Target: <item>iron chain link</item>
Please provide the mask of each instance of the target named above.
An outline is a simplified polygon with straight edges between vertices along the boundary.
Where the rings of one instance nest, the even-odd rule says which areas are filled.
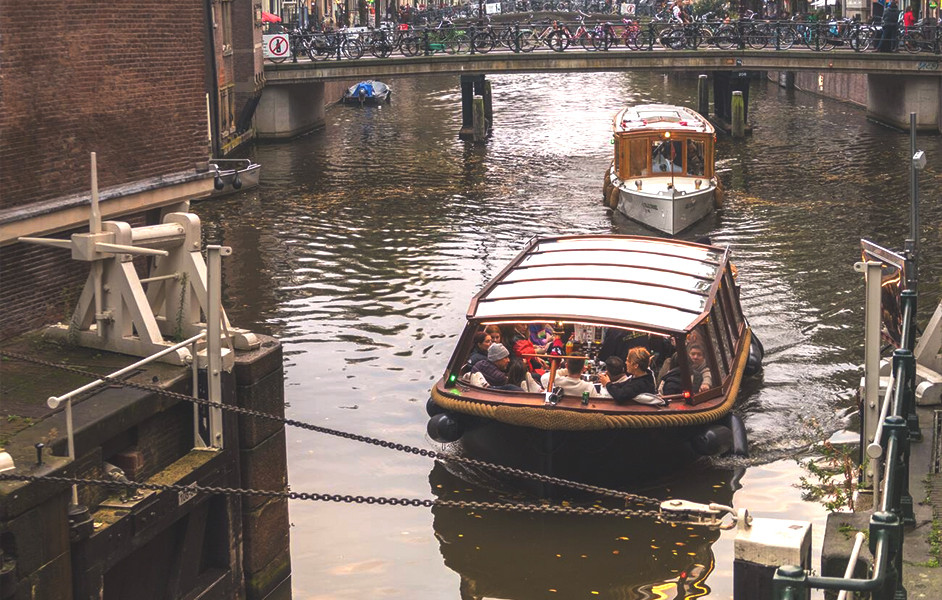
[[[439,452],[329,428],[254,410],[225,404],[217,404],[207,400],[168,390],[152,385],[131,382],[105,376],[85,370],[6,351],[0,351],[0,356],[44,366],[104,381],[111,384],[149,392],[176,399],[214,408],[218,408],[237,414],[279,422],[285,425],[378,446],[442,461],[470,466],[502,474],[540,482],[633,502],[642,505],[656,507],[660,505],[660,501],[654,498],[582,483],[505,466],[467,457]]]
[[[658,510],[615,509],[596,507],[579,507],[522,503],[467,501],[353,495],[327,494],[312,492],[271,491],[236,488],[174,484],[158,484],[44,475],[23,475],[3,473],[0,477],[0,482],[9,481],[44,482],[58,483],[66,485],[90,485],[109,488],[125,488],[137,490],[174,491],[190,494],[195,492],[221,495],[256,496],[306,501],[417,507],[434,507],[515,512],[516,513],[574,514],[588,516],[622,517],[645,516],[659,520],[663,517]]]

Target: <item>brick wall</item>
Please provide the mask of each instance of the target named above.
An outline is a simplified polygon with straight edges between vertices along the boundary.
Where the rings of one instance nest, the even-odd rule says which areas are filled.
[[[188,169],[208,157],[204,68],[205,4],[188,0],[117,0],[104,4],[90,0],[52,0],[38,4],[24,0],[4,1],[0,32],[0,70],[3,74],[3,92],[0,96],[0,208],[9,208],[89,190],[89,151],[98,152],[99,186],[106,187]]]
[[[0,316],[0,340],[4,340],[37,328],[69,320],[77,304],[89,272],[89,263],[73,260],[69,250],[17,243],[2,248],[0,252]],[[121,218],[133,226],[140,226],[148,224],[143,214]],[[148,258],[139,256],[134,262],[140,276],[145,277]],[[72,233],[87,232],[87,227],[47,237],[69,239]]]

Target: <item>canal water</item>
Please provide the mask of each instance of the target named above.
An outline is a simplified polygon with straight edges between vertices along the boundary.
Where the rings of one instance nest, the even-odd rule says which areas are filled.
[[[494,136],[483,146],[458,141],[460,95],[456,77],[394,80],[394,104],[375,108],[330,108],[325,130],[288,142],[253,149],[263,168],[260,188],[193,208],[203,221],[205,242],[231,245],[236,253],[225,261],[225,294],[230,317],[236,325],[280,337],[285,349],[287,415],[297,420],[430,449],[441,449],[425,435],[427,392],[450,358],[470,298],[533,236],[569,233],[648,233],[601,206],[601,178],[612,157],[610,118],[624,105],[653,102],[696,105],[696,79],[631,73],[494,76]],[[754,135],[739,141],[720,135],[716,153],[727,193],[727,206],[687,235],[730,245],[739,270],[744,310],[766,349],[764,373],[744,383],[738,408],[748,428],[752,459],[704,466],[654,482],[628,482],[628,489],[655,496],[735,504],[759,516],[811,520],[819,546],[826,510],[794,486],[805,473],[795,459],[817,455],[812,445],[823,440],[848,441],[856,437],[855,396],[862,361],[863,281],[853,270],[861,236],[900,250],[909,228],[909,135],[867,121],[861,109],[757,81],[749,99]],[[290,504],[294,598],[305,599],[420,598],[730,598],[734,533],[658,525],[642,518],[567,517],[296,501]],[[308,431],[286,430],[291,489],[339,494],[477,500],[527,499],[520,493],[456,475],[427,459]],[[920,137],[930,161],[922,176],[921,323],[939,301],[942,271],[942,139]]]

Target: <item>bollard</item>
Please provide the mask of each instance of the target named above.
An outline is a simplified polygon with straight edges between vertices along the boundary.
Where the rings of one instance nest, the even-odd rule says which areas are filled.
[[[744,137],[745,131],[744,102],[743,93],[740,91],[735,91],[732,93],[731,114],[732,121],[731,126],[732,137],[737,138]]]
[[[473,140],[476,142],[484,142],[486,138],[486,127],[485,106],[483,96],[475,96],[473,99]]]
[[[705,117],[709,115],[709,98],[708,77],[705,73],[698,76],[698,112]]]
[[[737,520],[737,534],[734,542],[733,591],[733,600],[750,600],[779,597],[773,595],[773,580],[780,565],[791,565],[802,575],[811,569],[811,539],[812,527],[809,522],[750,517],[746,511],[740,511]],[[805,589],[791,596],[795,598],[810,598],[810,590]]]
[[[486,121],[486,130],[490,130],[493,125],[492,94],[490,81],[485,80],[483,92],[484,106],[484,114]]]

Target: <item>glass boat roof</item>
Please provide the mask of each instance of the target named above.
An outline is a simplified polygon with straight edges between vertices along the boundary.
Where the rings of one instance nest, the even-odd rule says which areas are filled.
[[[618,112],[615,117],[613,123],[615,132],[629,132],[643,130],[672,130],[705,133],[714,133],[714,128],[706,119],[694,111],[682,106],[662,104],[631,106]]]
[[[469,319],[488,322],[557,320],[580,321],[673,331],[684,331],[692,328],[708,308],[715,280],[723,275],[727,254],[726,249],[665,239],[624,236],[568,236],[535,240],[472,300],[468,313]]]

